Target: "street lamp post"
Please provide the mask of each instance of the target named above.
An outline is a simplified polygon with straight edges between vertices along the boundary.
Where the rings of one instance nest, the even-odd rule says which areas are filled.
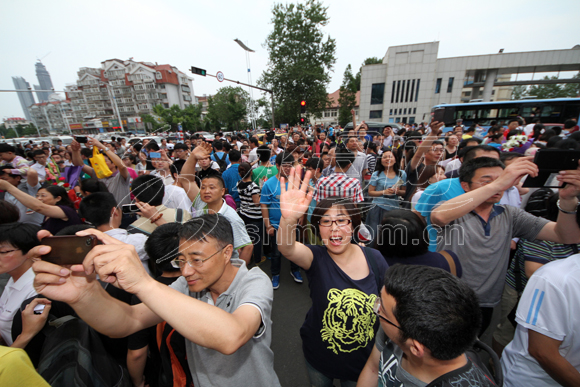
[[[255,51],[246,46],[243,42],[238,39],[233,40],[245,51],[247,68],[248,80],[249,85],[252,85],[251,73],[250,64],[250,58],[249,53]],[[257,129],[256,128],[256,124],[254,108],[253,93],[251,86],[249,86],[250,102],[250,116],[253,130]]]

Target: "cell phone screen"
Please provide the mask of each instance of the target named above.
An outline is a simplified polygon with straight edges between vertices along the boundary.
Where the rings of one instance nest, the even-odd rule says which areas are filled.
[[[75,138],[78,143],[86,143],[88,142],[88,138],[86,137],[80,136],[76,136]]]
[[[140,211],[137,205],[135,204],[129,204],[127,205],[123,205],[122,208],[122,213],[126,214],[135,213]]]
[[[151,158],[161,158],[161,153],[159,152],[150,152],[150,154],[149,154]]]

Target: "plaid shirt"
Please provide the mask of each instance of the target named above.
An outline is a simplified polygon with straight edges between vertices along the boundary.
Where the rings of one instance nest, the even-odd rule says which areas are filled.
[[[320,201],[331,196],[337,196],[347,198],[352,198],[354,203],[362,202],[364,200],[362,188],[358,179],[349,177],[344,173],[335,173],[331,175],[320,179],[317,184],[313,198],[316,202]]]

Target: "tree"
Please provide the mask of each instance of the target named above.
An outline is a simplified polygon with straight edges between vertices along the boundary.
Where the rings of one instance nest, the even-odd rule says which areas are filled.
[[[264,72],[258,82],[262,86],[272,89],[274,93],[276,124],[283,123],[295,124],[299,122],[301,106],[299,101],[306,100],[306,109],[309,115],[321,117],[328,102],[328,94],[326,89],[331,79],[330,73],[336,60],[335,56],[336,46],[335,40],[325,36],[321,28],[329,23],[327,12],[328,7],[324,7],[319,0],[308,0],[304,3],[294,4],[275,4],[273,8],[273,30],[268,36],[264,45],[269,51],[268,69]]]
[[[140,116],[145,127],[146,131],[154,132],[158,130],[162,125],[160,121],[162,121],[161,118],[157,118],[152,115],[148,114],[141,114]],[[160,106],[162,105],[158,105],[156,106]]]
[[[0,127],[0,136],[1,136],[6,139],[15,138],[18,136],[12,128],[6,128],[5,124],[1,124]]]
[[[208,97],[208,110],[207,119],[211,122],[211,126],[219,129],[222,125],[227,127],[230,130],[239,130],[241,121],[245,119],[247,115],[247,102],[249,99],[249,94],[240,87],[235,87],[227,86],[219,89],[217,93],[213,96]]]
[[[577,97],[580,93],[580,84],[576,83],[570,83],[568,84],[550,84],[534,85],[529,88],[526,95],[535,96],[539,99],[558,98],[573,97]],[[559,78],[556,76],[546,76],[542,79],[547,80],[556,80]],[[580,79],[580,72],[573,77],[575,79]]]
[[[201,104],[195,105],[187,105],[183,110],[177,105],[173,105],[169,108],[165,108],[161,105],[157,105],[153,107],[153,112],[156,116],[160,117],[162,121],[161,123],[157,122],[158,126],[157,128],[153,125],[154,130],[158,129],[162,123],[170,125],[170,131],[177,132],[178,130],[178,125],[181,124],[184,131],[194,132],[201,129],[202,125],[201,120],[201,111],[202,109]],[[144,122],[158,121],[152,116],[142,115]]]
[[[513,100],[519,100],[523,98],[526,95],[527,91],[527,86],[523,85],[517,85],[519,86],[515,86],[512,91],[511,98]]]
[[[356,102],[356,93],[357,91],[355,82],[355,78],[353,77],[351,65],[349,64],[346,69],[344,75],[342,84],[339,90],[339,115],[338,120],[340,125],[343,127],[349,122],[352,121],[352,117],[351,110],[355,108]]]
[[[380,59],[376,57],[372,57],[365,59],[358,72],[355,76],[354,79],[356,87],[356,91],[360,91],[361,84],[362,68],[364,65],[378,64],[382,63],[382,59]]]

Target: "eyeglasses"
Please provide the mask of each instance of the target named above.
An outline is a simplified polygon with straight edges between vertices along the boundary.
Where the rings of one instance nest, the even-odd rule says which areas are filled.
[[[19,249],[11,249],[13,250],[1,251],[0,250],[0,255],[4,255],[17,251],[21,250]]]
[[[182,269],[184,268],[186,263],[191,267],[196,268],[200,268],[203,264],[203,263],[211,258],[223,250],[224,248],[228,246],[229,245],[226,245],[207,258],[203,259],[194,259],[189,261],[187,260],[179,259],[175,259],[171,261],[171,263],[172,267]]]
[[[380,297],[377,297],[374,304],[373,309],[374,313],[380,318],[387,322],[389,324],[399,329],[399,330],[403,330],[400,327],[389,320],[385,317],[380,314],[381,301]]]
[[[330,227],[334,224],[335,224],[339,227],[344,227],[348,226],[352,222],[350,219],[344,218],[333,220],[326,218],[322,218],[319,222],[319,226],[324,227]]]
[[[439,153],[443,152],[443,148],[433,148],[430,150],[434,153]]]

